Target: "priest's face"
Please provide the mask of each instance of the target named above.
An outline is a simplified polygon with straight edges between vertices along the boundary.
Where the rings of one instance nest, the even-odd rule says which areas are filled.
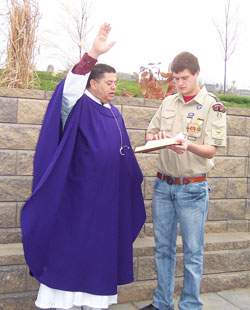
[[[104,73],[104,74],[103,78],[97,81],[95,80],[91,80],[90,82],[90,86],[89,91],[103,103],[108,103],[112,101],[115,95],[115,93],[117,86],[117,80],[116,73]]]

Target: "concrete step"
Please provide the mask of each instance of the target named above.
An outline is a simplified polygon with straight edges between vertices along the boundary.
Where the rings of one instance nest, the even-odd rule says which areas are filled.
[[[223,290],[231,290],[237,288],[250,288],[250,272],[238,272],[236,273],[228,274],[208,275],[204,275],[201,288],[201,293],[206,293],[219,292],[223,287]],[[151,280],[147,281],[140,281],[134,282],[130,284],[121,286],[118,289],[118,303],[122,303],[137,302],[145,300],[152,300],[153,293],[156,286],[156,280]],[[33,310],[37,309],[34,305],[34,300],[35,302],[37,291],[27,291],[23,292],[8,294],[0,294],[0,310],[12,310],[16,309],[21,310]],[[176,278],[175,285],[175,297],[178,297],[181,293],[183,278]]]
[[[240,232],[250,232],[250,220],[225,220],[223,221],[207,221],[205,225],[205,230],[207,234],[229,233]],[[0,244],[18,243],[22,241],[21,227],[0,227]],[[144,225],[143,229],[140,233],[140,237],[144,238],[145,237],[153,237],[154,233],[153,234],[153,229],[152,216],[148,213],[147,221]]]
[[[250,300],[250,288],[245,288],[241,289],[236,289],[210,293],[201,294],[201,299],[204,303],[203,310],[213,310],[217,309],[226,310],[226,309],[231,310],[249,310]],[[115,305],[110,306],[108,310],[138,310],[148,305],[152,302],[152,299],[138,301],[126,303],[119,303]],[[174,309],[177,310],[178,306],[179,296],[174,298],[175,305]]]
[[[250,221],[248,220],[223,220],[219,221],[206,221],[205,228],[205,232],[208,234],[226,233],[241,232],[250,232]],[[154,236],[152,219],[150,215],[148,215],[147,220],[147,222],[145,223],[140,235],[143,237],[152,237]],[[180,234],[180,229],[179,231],[179,236]]]
[[[22,243],[16,243],[18,244],[12,243],[8,244],[0,244],[0,266],[17,265],[25,264],[25,261],[24,256]]]
[[[230,233],[217,233],[205,234],[205,243],[204,250],[207,251],[225,250],[236,249],[243,249],[250,248],[250,232],[232,232]],[[144,256],[153,255],[155,246],[154,239],[153,237],[145,237],[143,238],[137,238],[134,244],[134,256]],[[182,243],[181,238],[179,235],[177,238],[177,253],[182,253]]]
[[[30,291],[37,291],[39,285],[38,281],[29,275],[29,270],[25,262],[22,244],[18,243],[19,244],[0,244],[0,302],[1,300],[2,294],[6,294],[19,293]]]
[[[201,288],[201,293],[205,293],[218,292],[222,290],[229,290],[239,288],[250,288],[250,271],[244,271],[242,272],[224,273],[205,275],[203,277]],[[134,302],[144,300],[152,300],[154,290],[157,284],[157,280],[149,280],[145,281],[136,281],[130,284],[118,287],[118,303],[127,303],[132,301]],[[176,297],[180,296],[182,290],[183,284],[183,277],[175,277],[175,295]]]
[[[0,244],[2,244],[17,243],[22,242],[22,239],[21,228],[0,228]]]
[[[36,297],[36,292],[22,292],[24,293],[4,294],[0,294],[0,310],[36,310],[39,308],[36,308],[34,304]]]
[[[222,273],[227,273],[245,271],[250,271],[250,233],[230,233],[225,234],[210,234],[205,236],[205,241],[204,264],[203,274],[206,275]],[[155,263],[154,262],[154,240],[151,238],[141,238],[136,240],[134,250],[134,267],[135,281],[157,280]],[[178,237],[177,245],[176,268],[176,277],[183,277],[183,255],[181,239]]]
[[[202,286],[201,291],[207,293],[236,288],[245,288],[250,286],[250,233],[225,233],[223,234],[209,234],[205,236],[204,271]],[[22,245],[21,243],[14,244],[0,244],[0,310],[5,309],[16,309],[14,308],[7,308],[7,304],[13,302],[24,299],[26,303],[33,303],[33,298],[38,288],[39,284],[35,279],[29,276],[29,272],[24,259]],[[150,237],[146,238],[139,238],[135,241],[134,248],[134,266],[135,282],[119,287],[119,302],[122,303],[133,301],[138,301],[151,298],[156,284],[156,270],[154,262],[154,252],[155,246],[153,238]],[[176,293],[179,294],[182,288],[183,274],[183,255],[181,239],[182,238],[178,237],[177,245],[176,284]],[[5,302],[5,307],[1,308],[2,303]],[[11,302],[11,296],[15,296],[13,300]],[[28,307],[24,310],[34,309]]]

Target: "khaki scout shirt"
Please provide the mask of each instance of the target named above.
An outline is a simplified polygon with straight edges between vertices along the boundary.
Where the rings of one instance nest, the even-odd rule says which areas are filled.
[[[147,132],[157,133],[163,131],[170,136],[174,136],[182,132],[186,138],[196,144],[205,145],[226,146],[226,117],[225,108],[216,96],[210,93],[209,94],[204,86],[195,97],[190,101],[185,103],[181,94],[171,95],[164,99],[161,105],[150,122]],[[187,151],[183,154],[179,155],[174,151],[167,149],[163,149],[160,153],[158,161],[158,171],[164,174],[176,177],[185,176],[190,176],[198,174],[203,174],[208,172],[214,167],[214,159],[209,159],[198,156],[191,152]]]

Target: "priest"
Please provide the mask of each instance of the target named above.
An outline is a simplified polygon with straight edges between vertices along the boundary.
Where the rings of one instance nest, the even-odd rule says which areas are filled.
[[[25,256],[30,272],[40,283],[36,306],[45,309],[55,308],[60,309],[80,309],[85,306],[97,309],[106,308],[117,302],[117,286],[133,282],[133,243],[145,222],[145,211],[141,189],[142,175],[131,146],[122,116],[117,108],[111,104],[116,91],[117,79],[115,69],[105,64],[95,64],[100,55],[110,50],[114,43],[106,43],[111,27],[106,23],[101,26],[91,49],[67,75],[65,79],[58,85],[51,99],[46,112],[37,145],[34,161],[34,173],[32,194],[21,211],[21,223]]]

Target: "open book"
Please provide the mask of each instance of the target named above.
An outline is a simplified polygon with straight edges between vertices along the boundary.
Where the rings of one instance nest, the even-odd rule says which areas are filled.
[[[161,139],[159,140],[151,140],[147,141],[145,145],[136,147],[134,151],[136,153],[144,153],[149,152],[160,149],[164,148],[169,145],[178,144],[179,144],[178,140],[180,139],[184,139],[184,135],[181,133],[180,133],[174,137]]]

